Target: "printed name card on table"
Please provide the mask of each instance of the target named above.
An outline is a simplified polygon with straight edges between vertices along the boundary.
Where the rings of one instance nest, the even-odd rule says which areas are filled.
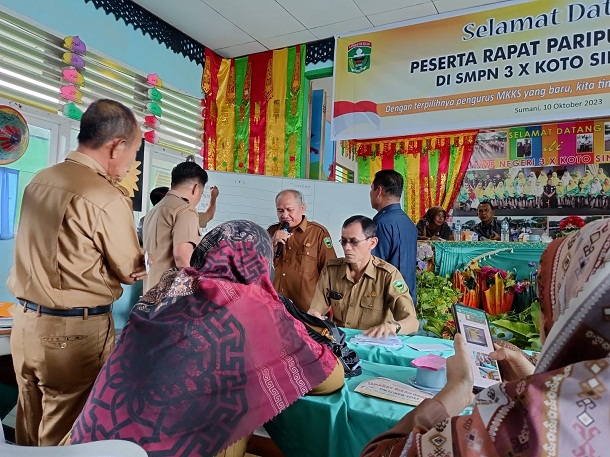
[[[361,382],[355,389],[355,391],[364,395],[380,398],[395,402],[413,406],[416,406],[426,399],[432,398],[432,395],[400,382],[388,378],[378,377],[370,380]]]

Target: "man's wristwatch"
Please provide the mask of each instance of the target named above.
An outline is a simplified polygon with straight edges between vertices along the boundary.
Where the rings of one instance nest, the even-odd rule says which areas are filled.
[[[401,326],[399,322],[395,321],[391,321],[388,323],[394,324],[396,327],[396,331],[394,332],[398,335],[401,329]]]

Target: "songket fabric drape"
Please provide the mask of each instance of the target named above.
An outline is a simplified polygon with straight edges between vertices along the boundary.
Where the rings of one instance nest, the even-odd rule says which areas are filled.
[[[366,140],[348,140],[342,142],[342,149],[357,156],[359,182],[366,184],[371,183],[377,171],[384,169],[394,169],[404,177],[405,182],[404,195],[405,211],[413,221],[418,222],[431,206],[440,206],[448,211],[458,194],[472,154],[478,131],[472,131],[454,132],[421,136]]]
[[[301,162],[303,115],[306,100],[303,88],[305,49],[304,45],[250,55],[236,59],[224,59],[206,48],[202,87],[205,94],[204,109],[204,145],[202,153],[206,169],[278,176],[300,177]]]

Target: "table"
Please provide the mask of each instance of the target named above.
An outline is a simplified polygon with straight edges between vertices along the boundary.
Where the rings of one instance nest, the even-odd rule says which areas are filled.
[[[360,359],[382,364],[405,367],[411,367],[411,361],[423,355],[430,354],[430,352],[421,352],[407,346],[407,343],[424,344],[444,344],[448,347],[446,351],[435,351],[432,353],[446,357],[453,355],[453,341],[438,338],[413,335],[415,336],[398,335],[403,343],[403,347],[398,350],[389,349],[384,347],[362,345],[351,343],[350,340],[356,335],[362,333],[362,330],[350,329],[343,328],[346,334],[347,343],[350,348],[357,352]]]
[[[542,253],[549,244],[538,242],[534,243],[514,242],[492,242],[488,241],[478,242],[455,242],[429,241],[435,251],[435,273],[441,275],[452,275],[455,270],[462,270],[473,259],[486,253],[495,253],[486,259],[479,261],[480,266],[487,265],[510,271],[515,271],[518,279],[524,279],[529,278],[532,268],[528,266],[528,262],[534,262],[538,264]]]
[[[404,383],[417,372],[410,365],[410,360],[429,353],[416,351],[406,346],[397,351],[390,351],[385,348],[355,345],[347,343],[357,352],[362,360],[362,375],[346,380],[346,384],[342,390],[329,396],[306,396],[301,398],[274,419],[266,424],[265,428],[286,457],[322,456],[333,457],[347,457],[358,456],[364,447],[372,438],[394,426],[413,407],[376,398],[364,396],[353,391],[359,383],[377,377],[387,377]],[[400,336],[404,341],[423,343],[445,343],[452,345],[452,341],[420,336]],[[360,332],[360,330],[344,329],[349,338]],[[442,354],[450,355],[454,352],[450,349]],[[384,363],[379,363],[368,359],[378,360]]]
[[[323,456],[328,457],[357,457],[364,447],[372,438],[394,426],[407,412],[411,411],[413,407],[376,398],[364,396],[355,392],[355,388],[360,382],[381,376],[405,382],[407,378],[415,375],[415,369],[395,366],[390,366],[367,361],[362,361],[362,375],[346,380],[346,385],[337,393],[325,397],[309,396],[303,397],[265,425],[265,429],[281,450],[285,457]]]

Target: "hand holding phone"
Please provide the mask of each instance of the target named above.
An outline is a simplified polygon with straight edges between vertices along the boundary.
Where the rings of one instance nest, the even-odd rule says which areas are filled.
[[[452,310],[457,331],[462,334],[465,340],[469,355],[469,363],[472,369],[475,388],[482,389],[490,386],[502,381],[499,368],[497,362],[488,355],[495,350],[487,317],[484,311],[480,309],[472,308],[457,304],[453,304]]]

